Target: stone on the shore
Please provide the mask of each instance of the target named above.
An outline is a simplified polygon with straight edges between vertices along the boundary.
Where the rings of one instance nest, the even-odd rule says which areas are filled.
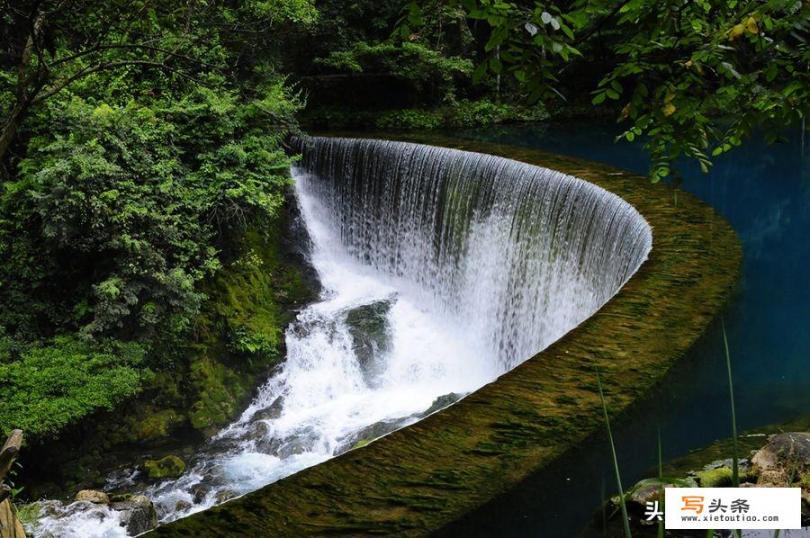
[[[752,459],[754,472],[758,477],[757,485],[778,486],[786,487],[799,480],[805,473],[810,472],[810,433],[802,432],[792,432],[776,434],[770,437],[768,444],[757,452]]]
[[[86,489],[88,490],[82,490],[77,493],[74,500],[78,502],[90,502],[96,504],[110,504],[110,498],[104,491]]]

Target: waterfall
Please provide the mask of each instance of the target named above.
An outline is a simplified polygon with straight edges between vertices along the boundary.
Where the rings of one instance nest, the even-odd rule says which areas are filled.
[[[256,489],[419,420],[493,380],[541,350],[588,317],[613,296],[646,259],[651,247],[651,228],[632,206],[601,188],[559,172],[494,156],[408,143],[334,138],[306,138],[297,141],[303,156],[293,170],[296,199],[312,243],[311,261],[323,285],[322,298],[301,311],[286,333],[287,359],[260,389],[255,399],[237,420],[214,436],[193,460],[184,476],[139,489],[155,502],[161,522],[172,521]],[[120,514],[99,505],[46,501],[35,536],[126,536]],[[110,477],[107,490],[137,489],[138,470]]]
[[[549,169],[489,155],[401,142],[334,138],[302,139],[303,158],[298,169],[307,190],[328,206],[332,225],[339,231],[341,243],[355,259],[420,291],[442,314],[457,320],[504,372],[538,352],[595,312],[625,283],[647,257],[652,244],[651,228],[635,209],[619,197],[588,182]]]

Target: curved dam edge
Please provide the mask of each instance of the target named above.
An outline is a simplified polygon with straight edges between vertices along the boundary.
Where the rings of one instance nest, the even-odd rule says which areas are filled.
[[[550,168],[584,179],[613,192],[632,204],[653,228],[653,247],[647,261],[613,298],[596,313],[546,349],[449,408],[383,438],[222,505],[156,529],[153,534],[164,536],[235,536],[367,535],[378,534],[420,535],[437,530],[522,481],[529,474],[543,468],[603,427],[602,412],[594,371],[599,368],[611,413],[618,414],[656,385],[703,332],[722,306],[737,279],[742,254],[739,240],[728,223],[693,195],[650,183],[646,179],[611,167],[530,149],[443,137],[354,133],[358,136],[417,142],[497,155]]]

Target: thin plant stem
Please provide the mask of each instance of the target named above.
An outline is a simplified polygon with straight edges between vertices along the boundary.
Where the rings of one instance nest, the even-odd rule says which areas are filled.
[[[619,466],[608,413],[606,401],[604,395],[601,379],[601,377],[597,368],[596,374],[599,393],[602,405],[606,428],[611,451],[612,459],[616,482],[619,494],[619,499],[625,535],[626,538],[633,538],[630,530],[628,514],[624,497],[624,490],[622,485]]]
[[[722,331],[727,372],[728,376],[729,392],[732,426],[732,448],[733,452],[732,457],[732,482],[734,487],[739,487],[738,436],[735,404],[732,375],[731,362],[727,335],[724,321],[721,320]]]
[[[657,431],[657,442],[658,464],[658,477],[661,484],[660,489],[660,500],[661,512],[665,512],[665,493],[663,483],[663,464],[662,451],[661,432],[659,427]],[[657,538],[664,538],[665,534],[664,521],[660,520],[658,521]]]

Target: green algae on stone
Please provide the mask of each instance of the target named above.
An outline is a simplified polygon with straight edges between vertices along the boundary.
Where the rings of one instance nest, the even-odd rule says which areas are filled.
[[[733,473],[731,468],[724,466],[716,468],[699,471],[696,474],[700,487],[726,487],[732,485],[733,477]]]
[[[151,479],[176,478],[182,475],[186,468],[185,462],[177,456],[173,455],[168,455],[158,460],[148,460],[144,461],[143,467],[148,477]]]
[[[677,205],[671,188],[613,168],[529,149],[441,137],[379,136],[375,137],[401,139],[499,155],[561,171],[585,179],[621,196],[638,210],[652,225],[654,246],[648,260],[612,300],[600,310],[542,352],[452,406],[358,450],[354,450],[230,502],[156,529],[157,536],[225,535],[231,533],[274,536],[395,534],[407,536],[424,535],[448,524],[522,481],[530,474],[545,467],[603,427],[594,371],[600,370],[611,415],[620,413],[661,381],[712,320],[736,283],[741,257],[740,244],[729,224],[694,196],[679,191]]]

